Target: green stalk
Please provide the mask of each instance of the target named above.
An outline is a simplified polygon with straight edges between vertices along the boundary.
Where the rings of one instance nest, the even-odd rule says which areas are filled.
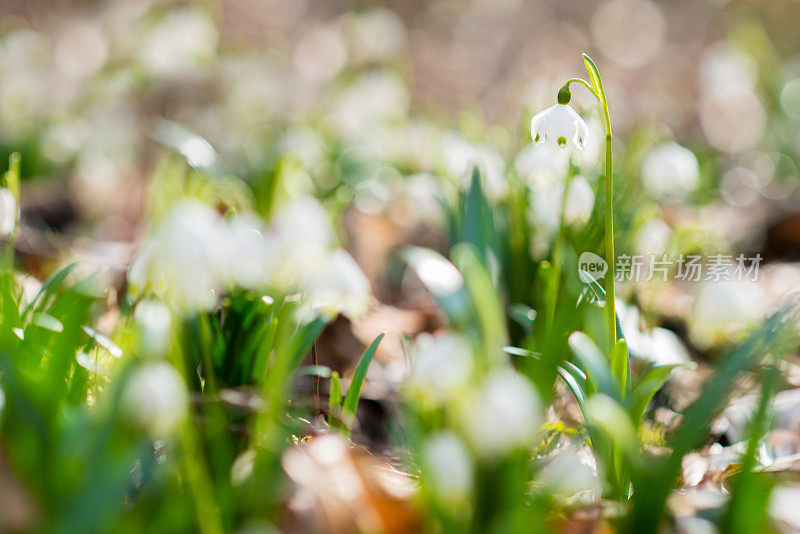
[[[569,101],[569,84],[576,82],[585,86],[598,101],[602,109],[605,133],[605,233],[606,257],[609,267],[605,281],[606,299],[606,311],[609,335],[607,345],[610,356],[617,339],[615,304],[615,291],[614,266],[615,262],[614,249],[613,214],[613,173],[612,150],[612,136],[609,107],[597,67],[588,55],[582,54],[591,82],[578,78],[573,78],[567,81],[559,94],[564,91]]]

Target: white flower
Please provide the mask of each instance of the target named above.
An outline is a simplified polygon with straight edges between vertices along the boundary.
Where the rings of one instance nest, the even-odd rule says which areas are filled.
[[[142,427],[154,438],[164,438],[172,434],[183,420],[187,412],[188,397],[182,377],[170,364],[160,361],[146,364],[136,370],[126,385],[122,398],[122,409],[132,423]]]
[[[567,193],[564,211],[564,220],[570,223],[586,223],[589,219],[594,206],[594,192],[585,177],[578,175],[571,180]]]
[[[659,218],[655,218],[648,222],[636,233],[635,242],[635,249],[639,254],[648,255],[655,255],[664,253],[668,246],[673,233],[671,228],[666,222]]]
[[[763,317],[763,305],[761,291],[757,284],[745,281],[722,280],[703,282],[696,297],[689,319],[689,335],[693,342],[702,349],[707,349],[714,345],[725,341],[755,323]]]
[[[459,336],[449,333],[434,336],[426,333],[418,335],[411,351],[411,374],[407,383],[410,391],[435,402],[441,402],[445,400],[468,380],[472,370],[472,352],[469,343]]]
[[[563,197],[564,193],[564,183],[560,180],[554,181],[544,176],[540,176],[531,182],[529,189],[532,209],[532,217],[544,231],[548,240],[557,231],[561,217],[561,207],[564,203],[564,222],[569,223],[577,223],[582,224],[588,221],[594,207],[594,193],[586,178],[577,174],[570,182],[565,201]]]
[[[657,146],[649,152],[644,161],[642,168],[642,180],[647,191],[658,200],[673,201],[681,200],[698,186],[700,171],[698,161],[694,153],[690,150],[674,142],[667,142]]]
[[[531,123],[531,135],[535,145],[547,142],[553,142],[561,148],[565,148],[569,145],[583,150],[588,136],[588,127],[581,117],[567,104],[557,104],[533,116]]]
[[[592,466],[588,465],[592,460],[583,456],[581,451],[573,446],[566,446],[549,457],[549,461],[540,473],[538,479],[548,487],[551,492],[565,497],[569,497],[584,491],[596,492],[598,485],[596,471]]]
[[[487,196],[493,200],[499,200],[504,196],[507,190],[507,184],[505,178],[505,163],[501,154],[494,148],[486,144],[472,144],[460,134],[455,132],[447,132],[442,139],[442,160],[446,171],[457,180],[461,187],[468,188],[471,183],[473,166],[477,166],[481,172],[483,188]]]
[[[335,245],[334,232],[331,222],[322,205],[316,200],[310,197],[302,197],[287,204],[278,211],[270,223],[268,232],[266,236],[268,249],[272,257],[277,258],[277,262],[270,276],[271,283],[283,287],[304,283],[314,278],[326,266],[329,256]]]
[[[371,288],[368,280],[352,256],[342,249],[336,249],[331,254],[321,270],[313,279],[309,280],[306,288],[308,303],[313,311],[332,316],[340,312],[353,320],[364,316],[371,301]]]
[[[277,261],[276,255],[270,254],[269,243],[264,237],[267,231],[259,218],[249,214],[241,214],[226,222],[222,229],[228,250],[224,257],[223,271],[228,283],[234,283],[242,287],[250,289],[256,289],[264,286],[269,272]]]
[[[166,306],[156,301],[150,300],[146,300],[137,304],[134,314],[134,320],[140,332],[142,350],[145,354],[158,355],[164,354],[167,350],[170,340],[172,320],[170,311]]]
[[[0,236],[6,236],[12,233],[16,227],[17,217],[17,204],[14,196],[10,189],[6,188],[2,188],[0,191]]]
[[[470,495],[473,485],[473,462],[468,451],[460,439],[452,433],[446,432],[441,432],[430,437],[423,447],[422,454],[422,464],[424,476],[436,498],[445,503],[450,504],[462,502]]]
[[[530,445],[542,422],[539,399],[529,380],[511,368],[500,368],[491,371],[477,391],[469,398],[462,415],[466,433],[477,452],[483,456],[490,457],[503,455],[519,447]]]
[[[131,265],[128,275],[131,293],[137,295],[148,290],[161,294],[168,300],[180,308],[195,309],[207,309],[214,303],[213,292],[223,284],[222,269],[228,242],[221,233],[221,218],[213,209],[199,202],[186,202],[175,207],[156,231]]]

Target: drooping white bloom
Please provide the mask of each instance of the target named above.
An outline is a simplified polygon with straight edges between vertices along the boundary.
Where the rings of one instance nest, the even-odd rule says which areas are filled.
[[[499,368],[490,372],[482,384],[464,405],[463,420],[466,433],[475,449],[480,455],[488,457],[499,456],[529,444],[542,423],[539,398],[528,379],[511,368]]]
[[[6,236],[12,233],[16,227],[17,219],[17,205],[16,200],[11,190],[7,188],[0,188],[0,236]]]
[[[575,446],[567,446],[556,452],[549,458],[548,462],[539,474],[538,480],[546,485],[551,492],[565,497],[569,497],[580,492],[589,491],[595,492],[599,489],[596,471],[590,463],[593,459],[584,457]]]
[[[447,132],[442,139],[442,156],[445,169],[451,176],[457,180],[461,187],[470,187],[473,167],[477,166],[481,173],[483,180],[482,185],[487,196],[494,201],[503,197],[507,190],[507,184],[505,178],[505,163],[500,153],[492,147],[486,144],[472,144],[460,134],[456,132]]]
[[[537,181],[541,176],[550,181],[563,180],[569,170],[570,156],[568,152],[556,149],[553,145],[540,143],[528,145],[517,155],[514,164],[515,169],[519,176],[529,183]]]
[[[531,135],[535,144],[541,144],[546,142],[553,143],[557,146],[563,148],[569,146],[583,149],[588,137],[588,126],[580,116],[567,104],[557,104],[533,116],[531,123]]]
[[[658,200],[671,201],[679,201],[696,188],[699,182],[700,172],[697,158],[692,151],[674,142],[670,141],[657,146],[649,152],[644,161],[642,168],[642,179],[646,190]]]
[[[247,214],[240,214],[226,221],[222,229],[227,247],[227,254],[223,255],[224,266],[223,270],[228,282],[250,289],[255,289],[264,286],[269,272],[277,260],[276,256],[270,253],[268,247],[269,243],[264,237],[266,229],[260,219],[253,215]]]
[[[572,179],[568,188],[567,193],[564,210],[564,220],[570,223],[586,223],[589,219],[594,206],[594,192],[585,177],[578,175]]]
[[[162,360],[146,364],[136,370],[125,387],[122,398],[122,410],[134,425],[142,426],[153,438],[162,438],[170,436],[177,428],[187,414],[188,396],[182,377],[175,368]]]
[[[172,322],[170,310],[162,303],[152,300],[146,300],[137,304],[134,314],[134,320],[140,332],[141,340],[141,345],[143,353],[150,355],[163,355],[167,350],[170,339]]]
[[[136,295],[149,290],[161,295],[180,308],[197,309],[206,309],[214,303],[212,292],[223,284],[223,260],[228,242],[221,233],[221,218],[213,209],[199,202],[190,201],[181,204],[172,210],[131,265],[128,275],[131,293]]]
[[[278,260],[270,276],[272,283],[285,287],[295,285],[314,278],[324,266],[335,244],[334,233],[331,222],[322,205],[315,198],[303,197],[292,201],[281,208],[272,219],[266,236],[267,248],[272,256]]]
[[[689,317],[689,336],[698,347],[705,349],[729,339],[735,334],[752,325],[762,318],[764,314],[761,290],[756,283],[745,281],[722,280],[718,281],[704,281],[699,289]]]
[[[424,333],[417,337],[411,352],[411,373],[407,383],[410,392],[423,398],[430,399],[434,402],[441,402],[445,400],[468,380],[472,371],[472,351],[468,342],[457,335],[449,333],[434,336]]]
[[[564,223],[583,223],[587,222],[594,207],[594,193],[588,181],[582,176],[578,175],[571,179],[566,193],[567,197],[563,199],[565,187],[563,180],[554,181],[545,176],[541,176],[532,182],[529,189],[533,220],[549,235],[553,235],[561,222],[561,208],[564,204]]]
[[[454,504],[462,502],[469,497],[473,486],[473,462],[469,452],[461,440],[455,435],[449,432],[441,432],[430,437],[423,447],[422,454],[422,464],[424,477],[436,498],[447,504]]]
[[[635,250],[640,254],[646,255],[650,254],[654,255],[661,254],[665,252],[672,236],[673,232],[670,226],[662,218],[655,218],[648,222],[641,228],[637,231],[635,239]]]
[[[331,316],[341,313],[349,318],[354,319],[361,317],[365,314],[371,301],[371,288],[368,280],[352,256],[342,249],[337,249],[332,252],[324,266],[316,276],[309,281],[306,288],[307,294],[307,299],[312,311]]]
[[[631,355],[649,361],[654,365],[689,364],[691,360],[688,351],[678,336],[673,332],[667,329],[659,327],[647,328],[639,310],[636,306],[627,304],[622,299],[616,299],[616,308],[620,321]]]

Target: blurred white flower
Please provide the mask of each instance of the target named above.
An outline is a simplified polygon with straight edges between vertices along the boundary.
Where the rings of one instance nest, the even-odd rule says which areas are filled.
[[[567,223],[578,223],[582,224],[588,221],[594,207],[594,192],[585,177],[578,175],[571,180],[567,193],[567,196],[564,209],[564,218]]]
[[[696,188],[699,182],[700,172],[698,161],[694,153],[690,150],[674,142],[670,141],[661,144],[652,149],[645,158],[642,168],[642,180],[647,191],[658,200],[667,201],[680,201]]]
[[[188,201],[174,207],[131,265],[128,275],[131,293],[136,296],[149,290],[163,296],[179,308],[206,309],[214,304],[212,291],[221,287],[223,280],[221,269],[227,242],[221,232],[221,218],[213,209],[199,202]]]
[[[223,270],[226,277],[226,282],[236,284],[247,289],[256,289],[265,286],[268,270],[275,264],[276,259],[267,248],[268,244],[264,237],[266,229],[259,218],[250,214],[239,214],[224,223],[222,230],[227,248],[227,253],[219,252],[225,263]]]
[[[540,175],[530,182],[529,193],[532,210],[529,215],[544,231],[543,236],[549,239],[557,230],[561,221],[561,208],[564,204],[564,222],[582,224],[588,221],[594,207],[594,193],[588,181],[582,175],[577,175],[570,180],[566,200],[563,199],[565,186],[563,180],[554,181],[545,176]]]
[[[331,254],[319,272],[308,283],[304,288],[307,293],[307,303],[314,312],[329,316],[335,316],[339,312],[351,319],[358,319],[365,315],[372,299],[369,281],[351,255],[342,249],[336,249]]]
[[[355,144],[374,144],[375,130],[388,123],[405,119],[408,113],[410,102],[409,92],[403,80],[397,75],[382,71],[371,71],[362,76],[344,90],[339,96],[327,118],[336,132],[347,140]]]
[[[331,80],[345,65],[347,60],[347,49],[339,25],[332,23],[314,26],[304,31],[295,49],[293,56],[294,65],[299,73],[308,80],[317,81]]]
[[[664,253],[668,245],[672,235],[672,229],[666,222],[659,218],[655,218],[647,222],[642,228],[637,231],[635,241],[635,250],[640,254],[647,255],[651,254],[655,255]]]
[[[32,303],[42,288],[42,282],[33,276],[20,273],[16,273],[15,276],[17,282],[22,291],[21,292],[20,306],[27,306]]]
[[[411,351],[411,373],[407,382],[410,391],[424,398],[428,398],[435,402],[443,402],[459,388],[465,384],[471,375],[473,367],[472,358],[472,351],[469,343],[458,335],[450,333],[435,335],[424,333],[418,336]]]
[[[704,281],[700,286],[689,317],[689,334],[693,342],[702,349],[706,349],[729,339],[742,330],[754,324],[763,317],[762,295],[757,284],[745,281],[721,280],[719,281]]]
[[[544,175],[548,179],[552,181],[563,180],[569,169],[569,153],[566,151],[558,150],[553,146],[549,144],[532,144],[526,146],[517,156],[514,163],[515,170],[519,176],[529,182],[536,181],[539,175]]]
[[[143,428],[154,438],[165,438],[173,434],[186,416],[188,405],[188,396],[183,379],[174,367],[162,360],[145,364],[136,369],[125,386],[122,397],[122,410],[132,423]]]
[[[422,449],[422,461],[423,475],[434,495],[440,502],[451,505],[461,503],[468,499],[472,491],[473,483],[473,462],[469,452],[461,440],[455,435],[449,432],[440,432],[429,437]]]
[[[477,166],[481,172],[483,189],[488,198],[495,200],[502,198],[507,190],[507,184],[505,178],[505,162],[499,152],[487,144],[472,144],[457,132],[448,132],[442,136],[442,150],[443,162],[445,169],[450,176],[456,179],[463,188],[470,187],[473,167]]]
[[[12,233],[16,227],[17,219],[17,205],[16,200],[11,190],[7,188],[0,188],[0,236],[6,236]]]
[[[140,331],[142,352],[149,355],[163,355],[167,351],[170,339],[172,322],[170,310],[162,303],[152,300],[145,300],[138,303],[134,312],[134,321]]]
[[[213,20],[206,12],[199,9],[181,8],[169,12],[152,27],[141,40],[142,46],[139,50],[142,66],[159,76],[172,76],[189,73],[204,62],[211,59],[215,54],[219,38],[218,30]]]
[[[628,345],[631,355],[649,361],[655,365],[686,364],[691,362],[688,350],[678,336],[673,332],[664,328],[658,327],[647,329],[639,310],[636,306],[627,304],[622,300],[616,299],[616,309],[620,319],[620,323]]]
[[[406,30],[400,17],[391,10],[380,6],[375,6],[356,12],[347,14],[344,23],[350,42],[350,55],[354,61],[361,63],[379,61],[398,53],[406,42]]]
[[[440,199],[442,194],[440,187],[435,177],[428,173],[419,173],[406,177],[403,181],[403,202],[401,206],[405,215],[414,222],[425,224],[435,227],[440,226],[445,220],[443,204]]]
[[[531,134],[534,144],[553,143],[560,148],[573,147],[583,149],[589,133],[588,127],[582,118],[567,104],[557,104],[533,116],[531,123]]]
[[[4,392],[3,391],[2,387],[0,387],[0,416],[2,413],[3,409],[5,405],[5,401],[6,401]]]
[[[334,231],[328,215],[322,205],[316,200],[310,197],[302,197],[292,201],[281,207],[270,222],[265,238],[267,242],[267,248],[276,261],[270,277],[272,283],[282,287],[288,287],[311,280],[324,268],[335,243]]]
[[[539,475],[538,480],[544,484],[550,491],[563,497],[570,497],[580,492],[586,491],[597,492],[598,488],[597,474],[595,469],[587,465],[591,460],[581,456],[580,452],[575,446],[567,446],[553,453]]]
[[[314,198],[304,197],[287,204],[280,209],[269,225],[264,225],[258,217],[250,214],[240,214],[225,220],[213,209],[197,201],[187,201],[175,206],[153,233],[130,267],[128,274],[130,293],[134,297],[151,292],[184,311],[204,310],[214,305],[217,292],[233,286],[254,290],[274,288],[285,293],[300,292],[305,297],[300,318],[306,320],[321,313],[328,314],[343,313],[353,319],[365,313],[372,299],[369,282],[353,258],[341,248],[336,247],[333,227],[324,208]]]
[[[510,368],[497,368],[489,373],[481,384],[466,401],[462,415],[466,433],[472,445],[480,455],[489,457],[502,455],[516,448],[530,445],[542,422],[541,405],[537,394],[527,378]]]

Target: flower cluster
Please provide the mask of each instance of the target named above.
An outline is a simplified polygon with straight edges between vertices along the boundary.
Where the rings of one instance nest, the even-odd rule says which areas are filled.
[[[312,198],[301,198],[283,206],[267,226],[255,215],[245,214],[224,218],[211,208],[199,202],[188,201],[175,206],[155,230],[131,266],[128,275],[131,296],[137,297],[150,292],[181,309],[190,310],[208,309],[214,305],[220,291],[235,287],[264,292],[276,291],[284,294],[298,292],[304,297],[303,318],[307,319],[319,313],[334,315],[339,312],[355,317],[365,312],[371,299],[369,282],[352,257],[337,245],[333,228],[323,207]]]

